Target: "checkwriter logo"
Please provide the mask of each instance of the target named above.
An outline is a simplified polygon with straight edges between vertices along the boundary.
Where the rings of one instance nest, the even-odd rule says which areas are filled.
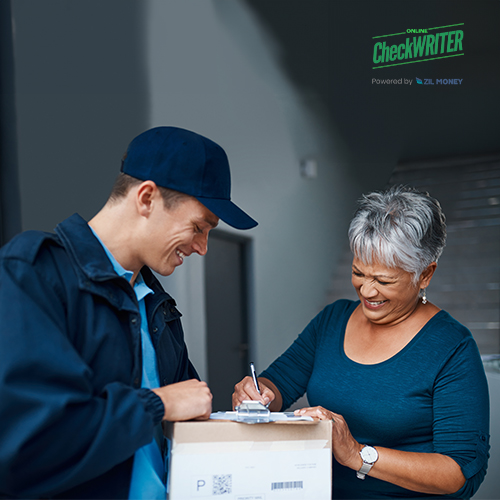
[[[372,37],[375,41],[373,48],[373,69],[377,69],[415,63],[460,56],[464,56],[463,44],[464,30],[456,28],[464,26],[464,22],[456,24],[432,28],[418,29],[409,28],[403,32]],[[402,41],[391,44],[397,38],[388,38],[411,34],[414,36],[408,36]]]

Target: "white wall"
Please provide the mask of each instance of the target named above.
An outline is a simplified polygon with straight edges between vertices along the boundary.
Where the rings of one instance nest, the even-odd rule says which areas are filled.
[[[279,54],[244,3],[237,0],[147,0],[146,27],[147,37],[148,73],[150,84],[151,126],[174,125],[194,130],[221,144],[228,154],[232,171],[232,199],[260,223],[258,227],[245,233],[253,238],[253,280],[251,322],[253,339],[251,356],[262,369],[287,347],[324,304],[327,287],[344,239],[344,235],[358,194],[344,174],[346,167],[340,152],[341,146],[331,126],[328,133],[319,131],[323,125],[311,110],[319,105],[292,87],[279,69]],[[173,275],[164,280],[165,286],[176,299],[183,316],[183,322],[190,354],[202,377],[206,376],[203,281],[203,259],[191,257]],[[302,179],[298,170],[302,159],[311,156],[318,161],[318,178]]]
[[[490,456],[487,473],[485,478],[477,493],[472,497],[476,500],[493,500],[500,497],[500,479],[498,472],[500,465],[500,432],[498,423],[500,422],[500,365],[497,360],[496,367],[494,362],[488,363],[493,366],[487,367],[486,373],[489,387],[490,397]]]

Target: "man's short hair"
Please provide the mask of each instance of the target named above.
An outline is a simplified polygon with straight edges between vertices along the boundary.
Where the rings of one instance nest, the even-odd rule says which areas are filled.
[[[109,197],[109,201],[112,202],[118,201],[126,196],[130,190],[130,189],[144,181],[120,172],[113,186]],[[163,200],[165,208],[170,209],[174,208],[180,201],[190,198],[193,198],[191,196],[180,192],[157,185]]]

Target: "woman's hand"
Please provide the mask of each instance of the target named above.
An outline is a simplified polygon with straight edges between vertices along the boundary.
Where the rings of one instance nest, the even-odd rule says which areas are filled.
[[[248,400],[258,401],[267,406],[268,404],[271,411],[279,411],[281,408],[281,395],[275,385],[267,379],[263,378],[258,379],[261,394],[258,393],[255,387],[252,377],[248,376],[235,385],[234,392],[232,396],[232,401],[233,409],[244,401]],[[275,409],[279,403],[279,408]]]
[[[406,452],[377,446],[379,458],[370,472],[370,476],[389,482],[410,490],[436,495],[441,495],[455,493],[465,484],[465,478],[460,467],[451,457],[435,453]],[[362,460],[359,454],[362,447],[353,437],[343,417],[320,406],[300,409],[295,411],[295,415],[305,415],[322,420],[333,420],[332,443],[334,456],[339,463],[356,471],[362,467]]]
[[[342,465],[349,467],[354,470],[359,470],[363,464],[359,453],[362,447],[353,437],[343,417],[322,407],[318,406],[299,409],[294,411],[295,415],[308,416],[322,420],[333,420],[332,433],[332,442],[333,452],[336,460]]]

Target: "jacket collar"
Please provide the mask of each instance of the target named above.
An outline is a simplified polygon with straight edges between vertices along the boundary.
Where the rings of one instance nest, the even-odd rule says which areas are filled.
[[[93,288],[90,282],[103,282],[119,278],[114,269],[102,246],[92,232],[87,222],[79,214],[74,214],[56,226],[55,231],[74,262],[79,274],[80,285],[84,288]],[[158,281],[149,268],[145,266],[141,271],[145,283],[153,290],[155,294],[163,294],[163,300],[167,300],[175,305],[174,299],[167,293],[163,289]]]
[[[63,244],[81,272],[85,275],[85,277],[94,281],[103,281],[117,277],[112,265],[100,243],[93,234],[87,222],[78,214],[74,214],[56,226],[55,231],[62,241]]]

